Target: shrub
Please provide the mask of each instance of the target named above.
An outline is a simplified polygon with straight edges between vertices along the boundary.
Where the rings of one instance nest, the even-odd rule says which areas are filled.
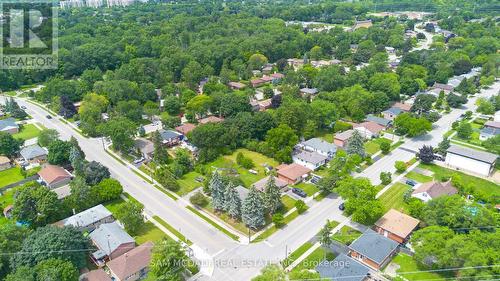
[[[295,206],[296,208],[298,213],[301,214],[305,212],[308,208],[304,201],[302,200],[298,200],[295,202]]]
[[[390,172],[381,172],[380,175],[380,179],[382,184],[384,185],[388,185],[392,180],[392,176]]]
[[[194,195],[190,197],[190,202],[194,205],[202,207],[204,207],[208,204],[208,200],[206,196],[202,193],[199,191],[194,194]]]
[[[395,167],[398,173],[402,173],[406,170],[407,166],[406,166],[405,162],[401,161],[396,161],[395,163]]]
[[[381,140],[380,146],[381,152],[384,154],[388,154],[390,151],[391,146],[389,141],[385,140],[383,140],[382,142]]]
[[[279,228],[285,224],[284,222],[284,218],[283,214],[279,213],[277,213],[272,216],[272,221],[275,225],[275,226]]]
[[[243,153],[239,152],[236,157],[236,160],[237,164],[244,168],[249,169],[253,168],[255,166],[252,160],[251,159],[244,156]]]

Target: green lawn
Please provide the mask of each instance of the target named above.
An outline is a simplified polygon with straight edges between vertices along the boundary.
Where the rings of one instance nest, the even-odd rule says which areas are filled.
[[[296,187],[297,187],[303,190],[307,193],[308,196],[312,196],[313,195],[320,190],[313,184],[309,183],[302,182],[293,186]]]
[[[358,231],[346,225],[341,228],[340,231],[332,235],[333,240],[335,240],[346,245],[349,245],[362,234]]]
[[[236,241],[238,241],[239,237],[233,234],[229,231],[223,227],[214,222],[208,217],[201,213],[197,210],[194,208],[190,206],[186,206],[186,208],[213,226],[231,238]]]
[[[0,171],[0,187],[3,187],[9,184],[17,182],[24,179],[24,177],[21,173],[21,168],[16,166],[17,167],[10,168],[6,170],[2,171]]]
[[[321,247],[320,247],[314,251],[307,257],[294,268],[293,267],[292,272],[302,271],[304,269],[310,269],[308,270],[315,269],[315,267],[322,261],[326,258],[327,260],[331,261],[335,259],[335,254],[330,252],[328,252]]]
[[[423,183],[429,182],[433,180],[433,177],[424,175],[419,173],[413,172],[415,171],[411,171],[406,174],[406,178],[412,179],[418,182]]]
[[[203,182],[200,182],[196,181],[196,177],[200,177],[204,178],[202,175],[194,171],[193,171],[186,174],[181,178],[177,180],[180,186],[179,190],[174,193],[179,194],[177,195],[182,196],[186,194],[199,187],[203,187]]]
[[[31,139],[37,137],[38,137],[39,134],[41,130],[36,127],[35,125],[31,124],[26,124],[22,126],[22,128],[19,133],[14,134],[13,137],[25,140]]]
[[[406,212],[406,204],[403,200],[403,196],[406,191],[410,188],[409,186],[398,182],[396,183],[386,191],[378,198],[382,204],[385,212],[391,209],[395,209],[399,211]]]
[[[282,212],[285,213],[287,212],[295,206],[295,202],[298,201],[294,199],[287,195],[285,195],[281,197],[281,198],[283,205]]]
[[[20,187],[15,187],[17,188],[13,188],[6,191],[1,195],[0,196],[0,210],[3,210],[6,206],[11,205],[14,203],[14,195],[16,191]],[[9,220],[2,215],[4,214],[0,214],[0,226],[9,223],[14,223],[14,221],[13,220]]]
[[[323,130],[317,133],[316,137],[320,138],[325,141],[331,143],[333,143],[333,135],[334,135],[333,131]]]
[[[286,267],[291,264],[296,260],[309,249],[313,246],[313,244],[309,242],[306,242],[293,252],[284,260],[283,259],[282,264],[285,268]]]
[[[461,180],[461,185],[469,187],[473,195],[482,199],[488,202],[499,203],[497,202],[493,202],[495,199],[500,197],[500,185],[490,181],[456,171],[432,164],[431,165],[422,163],[417,167],[429,170],[434,172],[434,178],[437,180],[445,180],[452,177],[452,175],[456,174],[460,176]]]
[[[378,143],[372,140],[373,141],[369,141],[364,144],[365,150],[368,154],[372,155],[376,153],[380,150],[380,147]]]
[[[453,278],[453,274],[450,272],[442,275],[434,272],[423,272],[427,269],[420,268],[417,263],[413,258],[408,255],[400,253],[391,261],[399,265],[401,267],[396,271],[397,273],[404,272],[409,272],[406,274],[400,274],[405,278],[410,281],[425,280],[443,280]]]

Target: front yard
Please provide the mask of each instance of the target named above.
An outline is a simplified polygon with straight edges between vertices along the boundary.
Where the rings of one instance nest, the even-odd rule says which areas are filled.
[[[309,183],[302,182],[300,183],[290,187],[295,187],[299,188],[303,190],[307,193],[307,196],[311,196],[315,194],[315,193],[319,191],[319,190],[316,185]]]
[[[411,188],[411,187],[402,183],[397,182],[391,187],[387,190],[378,198],[382,204],[385,212],[391,209],[395,209],[404,213],[407,213],[407,205],[404,201],[404,193]]]
[[[396,272],[401,276],[410,281],[425,280],[438,280],[453,279],[453,275],[450,271],[446,274],[439,274],[435,272],[431,272],[425,271],[426,269],[420,267],[414,259],[408,255],[400,253],[396,256],[395,256],[392,262],[398,264],[400,267]]]
[[[350,227],[346,225],[345,225],[336,233],[332,235],[332,239],[346,245],[349,245],[361,235],[361,232]]]
[[[31,124],[24,124],[21,129],[19,133],[13,134],[13,137],[16,138],[26,140],[34,138],[38,136],[41,130],[36,127],[35,125]]]
[[[388,139],[384,138],[380,138],[373,139],[368,141],[364,143],[366,153],[372,155],[380,151],[380,144],[384,141],[388,141],[386,142],[392,143],[392,141]]]

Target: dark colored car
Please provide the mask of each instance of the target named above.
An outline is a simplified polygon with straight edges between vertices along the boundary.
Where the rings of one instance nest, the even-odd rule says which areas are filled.
[[[417,184],[416,182],[410,179],[407,179],[406,182],[407,185],[414,186]]]
[[[47,115],[46,118],[48,119],[52,119],[52,116],[51,115]]]
[[[292,189],[292,192],[304,198],[308,196],[307,195],[306,192],[299,188],[296,188],[296,187]]]
[[[345,207],[344,203],[341,203],[338,208],[340,208],[338,209],[342,211],[346,208]]]

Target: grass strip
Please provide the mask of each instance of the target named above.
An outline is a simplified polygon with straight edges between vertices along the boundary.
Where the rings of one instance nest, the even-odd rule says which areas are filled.
[[[116,160],[121,163],[121,164],[126,166],[127,164],[122,160],[110,152],[106,149],[105,148],[105,152],[109,155]]]
[[[293,252],[284,260],[282,262],[283,267],[285,268],[289,266],[290,265],[301,256],[309,249],[313,246],[313,243],[307,242],[306,242]]]
[[[240,240],[239,239],[239,237],[228,231],[228,230],[214,222],[209,218],[204,215],[194,208],[190,206],[186,206],[187,210],[188,209],[213,226],[228,236],[232,239],[236,241]]]
[[[160,223],[161,225],[167,229],[178,238],[182,241],[189,245],[190,245],[194,244],[181,233],[158,216],[153,216],[153,219]]]
[[[162,187],[158,185],[155,184],[154,187],[158,189],[165,194],[175,201],[176,201],[179,199],[175,196],[170,192],[166,190]]]

